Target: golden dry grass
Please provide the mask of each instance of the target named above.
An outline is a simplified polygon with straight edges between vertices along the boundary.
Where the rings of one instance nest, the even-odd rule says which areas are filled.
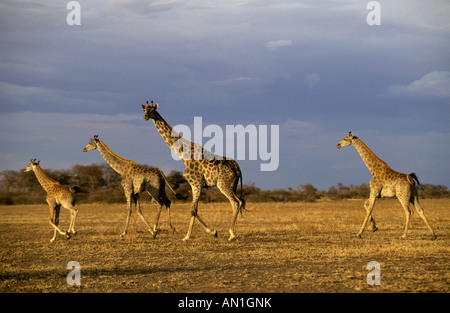
[[[236,241],[227,242],[231,211],[228,203],[200,204],[199,213],[206,223],[220,232],[218,238],[212,237],[196,222],[190,242],[182,242],[190,219],[190,204],[173,204],[172,215],[176,233],[169,233],[167,223],[167,214],[162,213],[160,223],[162,230],[155,239],[146,231],[142,222],[133,214],[129,234],[123,239],[119,238],[126,212],[123,205],[81,204],[77,225],[78,235],[67,241],[60,235],[55,242],[49,243],[53,232],[47,222],[48,210],[45,205],[11,206],[0,206],[0,292],[264,292],[450,292],[449,255],[449,200],[421,200],[430,223],[439,237],[430,241],[430,234],[418,216],[414,213],[408,239],[401,239],[404,223],[404,212],[396,199],[378,201],[373,214],[380,230],[374,233],[366,231],[361,239],[355,238],[364,217],[363,200],[350,201],[303,203],[250,203],[246,206],[251,210],[238,218]],[[70,286],[66,283],[67,265],[71,260],[81,263],[81,287]],[[370,260],[381,264],[381,286],[369,286],[365,280],[369,271],[365,267]],[[145,205],[142,212],[152,224],[156,214],[156,205]],[[60,225],[64,228],[68,227],[69,215],[63,208]]]

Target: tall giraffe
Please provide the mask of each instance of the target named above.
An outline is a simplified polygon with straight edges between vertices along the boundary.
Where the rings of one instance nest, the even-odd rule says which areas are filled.
[[[76,235],[75,224],[78,210],[75,206],[76,200],[76,193],[79,191],[77,187],[70,187],[61,186],[59,182],[50,178],[43,170],[40,166],[40,161],[36,161],[36,159],[32,159],[24,171],[25,172],[33,171],[40,184],[47,193],[46,202],[48,203],[50,211],[49,223],[54,229],[54,234],[50,241],[53,242],[56,238],[56,233],[66,236],[66,239],[70,239],[72,235]],[[71,214],[71,218],[68,230],[65,232],[58,228],[60,211],[61,206],[69,210]]]
[[[359,232],[357,236],[361,238],[361,236],[367,223],[370,219],[373,231],[377,230],[375,223],[371,215],[376,199],[383,197],[397,197],[401,204],[405,212],[406,218],[406,222],[402,238],[406,238],[411,212],[409,207],[409,203],[413,204],[417,212],[424,222],[432,234],[432,239],[436,238],[434,231],[429,224],[419,203],[418,194],[415,183],[420,184],[415,173],[407,174],[397,172],[393,170],[383,161],[372,152],[360,139],[349,132],[347,136],[342,139],[337,145],[338,149],[344,146],[352,145],[354,146],[373,177],[370,182],[370,198],[365,202],[364,206],[366,210],[366,216]]]
[[[153,100],[149,106],[148,101],[146,105],[142,105],[145,120],[152,119],[158,131],[168,146],[181,159],[185,166],[184,176],[190,185],[192,190],[192,202],[191,217],[188,231],[183,240],[185,241],[189,239],[191,235],[194,222],[196,218],[207,232],[217,237],[217,231],[210,229],[198,214],[198,201],[203,187],[208,186],[210,187],[217,186],[230,202],[233,210],[232,224],[229,230],[230,235],[229,242],[235,238],[235,227],[238,213],[245,209],[245,202],[242,196],[242,173],[237,162],[214,154],[208,151],[198,144],[190,142],[179,135],[172,128],[161,116],[157,111],[158,104],[153,105]],[[241,181],[241,197],[236,196],[236,191],[239,180]]]
[[[121,237],[125,235],[127,231],[132,210],[132,204],[134,203],[138,215],[148,228],[149,232],[156,238],[158,222],[163,205],[167,208],[169,224],[172,231],[174,231],[171,221],[170,210],[171,201],[168,198],[165,191],[165,184],[167,184],[174,194],[175,192],[167,181],[165,176],[159,169],[141,166],[132,160],[125,159],[112,152],[104,142],[98,139],[98,135],[95,135],[83,150],[85,152],[96,149],[98,150],[106,162],[118,173],[122,176],[122,184],[127,202],[128,211],[124,230]],[[139,194],[146,191],[160,206],[153,230],[149,225],[141,212]]]

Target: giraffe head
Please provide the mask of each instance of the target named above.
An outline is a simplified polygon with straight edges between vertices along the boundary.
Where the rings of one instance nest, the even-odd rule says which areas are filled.
[[[94,135],[94,137],[93,139],[92,137],[90,141],[83,150],[83,152],[87,152],[88,151],[97,149],[97,145],[99,141],[98,136],[99,135]]]
[[[336,148],[338,148],[338,149],[345,146],[352,145],[354,140],[358,138],[351,133],[353,132],[349,132],[347,136],[345,137],[338,143]]]
[[[147,100],[146,105],[143,105],[142,103],[141,107],[143,108],[145,114],[144,115],[144,119],[146,120],[153,119],[157,119],[159,115],[156,111],[158,107],[158,103],[155,104],[157,105],[153,105],[153,101],[152,100],[150,106]]]
[[[32,171],[34,166],[39,165],[40,161],[36,161],[36,159],[32,159],[25,169],[24,172],[27,172]]]

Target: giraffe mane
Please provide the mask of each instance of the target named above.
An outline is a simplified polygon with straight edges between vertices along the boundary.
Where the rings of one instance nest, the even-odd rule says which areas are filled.
[[[36,165],[37,167],[45,178],[49,180],[51,182],[55,184],[61,185],[60,184],[60,182],[53,179],[48,176],[43,170],[40,166],[39,164]]]
[[[355,139],[363,145],[363,147],[365,147],[369,153],[373,155],[376,159],[382,163],[387,166],[390,166],[387,163],[382,160],[367,146],[361,139],[357,138]]]
[[[171,132],[176,134],[180,137],[182,136],[180,135],[176,132],[174,130],[171,125],[164,120],[161,115],[159,115],[160,119],[159,118],[160,122],[161,122],[167,127],[168,127]]]
[[[110,149],[102,140],[99,140],[99,141],[105,148],[106,149],[114,156],[119,159],[123,161],[135,164],[138,164],[135,161],[127,159],[124,158],[119,156],[112,151]]]

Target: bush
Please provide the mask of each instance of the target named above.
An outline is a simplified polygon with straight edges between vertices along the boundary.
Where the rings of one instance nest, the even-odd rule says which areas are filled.
[[[59,181],[63,185],[71,186],[76,185],[81,189],[78,199],[79,203],[87,203],[98,202],[115,203],[126,202],[121,184],[121,176],[106,164],[93,164],[89,165],[75,165],[69,170],[58,170],[44,169],[48,176]],[[282,202],[292,202],[297,201],[314,202],[321,198],[328,198],[334,200],[351,199],[365,199],[369,197],[369,188],[367,184],[345,186],[340,183],[326,190],[319,191],[311,184],[300,185],[295,189],[290,188],[270,190],[262,190],[253,183],[243,185],[242,194],[247,202],[267,202],[271,201]],[[0,175],[0,204],[6,205],[17,204],[45,203],[45,192],[32,172],[25,173],[21,171],[2,171]],[[188,201],[192,201],[191,188],[181,173],[173,170],[167,177],[168,182],[176,192]],[[419,195],[422,198],[450,198],[450,192],[446,186],[425,184],[418,187]],[[216,188],[204,188],[200,198],[201,202],[228,202],[227,198]],[[170,190],[166,189],[167,196],[174,201],[184,201],[175,197]],[[144,192],[140,197],[141,202],[150,202],[151,198]],[[241,188],[240,183],[237,188],[237,196],[241,197]]]

